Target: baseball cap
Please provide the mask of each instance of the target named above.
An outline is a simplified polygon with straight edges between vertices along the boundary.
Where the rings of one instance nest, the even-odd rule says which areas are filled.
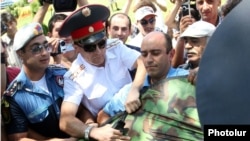
[[[212,35],[216,28],[213,24],[203,21],[199,21],[195,22],[187,27],[187,29],[182,33],[180,37],[194,37],[198,38],[201,37],[212,36]]]
[[[38,36],[43,34],[43,30],[41,25],[39,23],[35,22],[31,23],[30,23],[20,28],[15,35],[13,45],[14,50],[16,51],[24,47],[29,41]]]
[[[105,29],[104,22],[107,20],[110,15],[110,11],[109,10],[106,6],[97,4],[88,4],[90,5],[85,5],[76,10],[67,17],[64,21],[61,27],[60,26],[59,35],[62,37],[66,37],[71,35],[72,39],[75,41],[81,41],[81,43],[92,43],[103,38],[106,35],[102,33]]]
[[[141,20],[145,17],[149,15],[153,15],[156,16],[156,15],[152,7],[146,6],[144,6],[136,10],[135,15],[136,20]]]

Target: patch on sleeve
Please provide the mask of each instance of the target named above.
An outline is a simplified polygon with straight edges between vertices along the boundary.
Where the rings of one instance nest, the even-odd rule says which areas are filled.
[[[10,106],[8,101],[4,98],[1,100],[1,112],[3,121],[5,124],[9,123],[11,119],[10,110]]]
[[[64,80],[63,76],[56,76],[56,83],[61,87],[65,86],[64,85]]]

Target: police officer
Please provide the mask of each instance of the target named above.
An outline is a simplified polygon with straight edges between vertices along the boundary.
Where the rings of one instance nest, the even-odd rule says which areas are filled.
[[[60,130],[59,126],[60,106],[64,95],[63,88],[64,81],[63,80],[63,76],[67,69],[57,67],[49,66],[51,48],[46,39],[43,33],[42,26],[38,23],[31,23],[19,29],[14,38],[14,48],[23,63],[22,69],[18,76],[13,81],[4,93],[2,108],[2,116],[3,116],[9,140],[13,141],[25,138],[32,138],[38,140],[43,140],[53,138],[70,138],[70,136]],[[72,140],[76,139],[71,138]]]
[[[135,87],[130,90],[139,93],[137,86],[143,85],[144,77],[146,73],[142,60],[140,60],[140,53],[127,47],[119,39],[107,39],[104,23],[108,18],[110,14],[110,12],[108,8],[102,5],[87,5],[80,8],[67,17],[61,27],[59,34],[61,36],[71,36],[74,41],[74,44],[79,53],[76,59],[69,70],[64,76],[65,83],[64,88],[65,96],[62,104],[61,111],[60,128],[72,136],[77,137],[83,137],[86,139],[93,138],[97,140],[130,139],[122,134],[119,130],[112,129],[110,125],[103,126],[98,128],[84,124],[75,117],[79,105],[82,104],[87,108],[94,117],[93,122],[95,122],[98,113],[111,98],[124,86],[132,81],[128,70],[131,70],[137,67],[137,73],[134,80]]]

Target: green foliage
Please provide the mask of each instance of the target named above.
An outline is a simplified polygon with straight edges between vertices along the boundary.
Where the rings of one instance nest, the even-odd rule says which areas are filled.
[[[40,6],[40,4],[37,0],[31,3],[30,4],[30,8],[34,16],[35,14],[38,10]]]
[[[6,11],[8,11],[9,12],[17,18],[18,18],[20,13],[21,7],[23,7],[29,4],[27,0],[20,0],[11,5],[6,7]]]
[[[16,5],[17,4],[14,4],[6,7],[6,11],[8,11],[9,12],[17,18],[19,16],[18,9]]]
[[[33,2],[29,3],[28,0],[20,0],[11,5],[6,7],[5,9],[12,14],[17,18],[19,17],[21,10],[22,7],[25,7],[29,5],[31,10],[33,14],[33,15],[37,12],[39,7],[40,7],[40,5],[38,1],[39,0],[34,0]]]
[[[48,32],[48,28],[47,25],[43,24],[42,25],[43,31],[46,36]]]
[[[19,7],[23,7],[29,4],[27,0],[18,0],[20,1],[16,2],[17,6]]]

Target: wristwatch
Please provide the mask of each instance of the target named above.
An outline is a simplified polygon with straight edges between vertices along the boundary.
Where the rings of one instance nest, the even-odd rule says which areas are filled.
[[[84,131],[84,138],[85,140],[89,140],[89,136],[91,129],[95,126],[88,126]]]

